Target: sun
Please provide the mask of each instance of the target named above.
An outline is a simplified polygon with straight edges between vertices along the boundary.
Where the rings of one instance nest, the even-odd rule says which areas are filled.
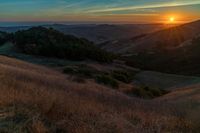
[[[176,24],[177,22],[177,17],[176,17],[173,15],[174,16],[170,15],[168,16],[166,16],[166,20],[165,21],[166,24]]]
[[[174,17],[170,17],[169,20],[172,24],[175,20],[175,18]]]

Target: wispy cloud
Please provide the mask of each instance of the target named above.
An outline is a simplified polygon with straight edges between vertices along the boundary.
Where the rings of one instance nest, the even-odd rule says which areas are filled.
[[[200,0],[0,0],[0,21],[3,19],[12,20],[10,19],[21,20],[51,20],[49,21],[56,20],[75,20],[79,21],[86,20],[105,21],[103,20],[115,21],[120,20],[147,21],[160,20],[165,13],[170,13],[181,14],[185,15],[185,13],[194,16],[196,19],[200,17],[199,13],[200,9]]]
[[[200,4],[200,0],[196,1],[192,1],[184,2],[172,2],[159,4],[145,5],[130,6],[124,7],[119,7],[111,8],[103,9],[99,9],[84,11],[87,13],[103,13],[107,12],[122,11],[134,10],[143,9],[149,9],[158,8],[171,7],[184,6],[193,5]]]

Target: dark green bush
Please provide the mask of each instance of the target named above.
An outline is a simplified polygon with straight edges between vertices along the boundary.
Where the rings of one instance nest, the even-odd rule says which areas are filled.
[[[110,76],[108,75],[99,75],[97,76],[96,77],[96,82],[102,84],[109,86],[113,88],[118,88],[119,86],[118,82]]]
[[[119,71],[116,70],[114,71],[112,71],[111,74],[112,77],[120,81],[127,83],[129,83],[133,80],[135,73],[126,71],[124,70],[117,70]]]
[[[157,88],[142,87],[140,88],[135,88],[131,90],[126,92],[128,95],[133,96],[134,96],[146,99],[150,99],[158,97],[166,94],[167,92],[168,94],[168,91]]]
[[[79,78],[80,78],[80,82],[82,82],[82,79],[87,78],[95,79],[97,83],[103,84],[109,86],[113,88],[118,88],[119,85],[116,79],[114,79],[111,75],[110,77],[110,73],[102,72],[95,69],[86,65],[82,64],[81,65],[69,66],[68,66],[63,69],[63,73],[74,75],[76,77],[74,81],[76,81],[77,78],[77,82],[79,82]]]
[[[74,67],[70,66],[68,66],[63,69],[63,73],[69,74],[73,74],[77,73],[78,70]]]

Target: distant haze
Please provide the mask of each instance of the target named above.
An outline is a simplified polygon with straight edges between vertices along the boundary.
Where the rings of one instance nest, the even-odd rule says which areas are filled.
[[[122,22],[110,22],[104,21],[106,22],[102,21],[97,22],[95,21],[70,21],[66,22],[68,21],[60,22],[61,21],[56,22],[52,21],[36,22],[32,21],[34,22],[11,22],[13,21],[7,22],[1,22],[0,20],[0,27],[10,27],[25,26],[36,26],[49,25],[56,24],[71,25],[77,25],[82,24],[80,25],[87,24],[85,25],[90,24],[95,24],[93,25],[98,24],[96,25],[101,24],[113,24],[111,25],[120,24],[162,24],[160,23],[138,23]]]

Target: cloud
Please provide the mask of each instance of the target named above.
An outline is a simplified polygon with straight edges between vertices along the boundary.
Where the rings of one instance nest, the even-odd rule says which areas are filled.
[[[135,6],[121,7],[117,7],[104,9],[100,9],[90,10],[86,11],[86,13],[104,13],[108,12],[123,11],[133,10],[144,9],[149,9],[158,8],[171,7],[184,6],[193,5],[200,4],[200,1],[199,0],[197,1],[180,2],[164,3],[160,4],[144,5]]]

